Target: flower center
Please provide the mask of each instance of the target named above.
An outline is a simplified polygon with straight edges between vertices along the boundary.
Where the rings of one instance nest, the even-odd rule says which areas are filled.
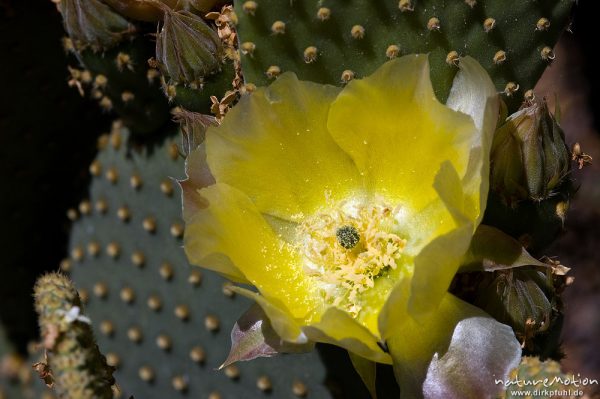
[[[328,212],[318,213],[307,219],[298,227],[299,242],[298,247],[304,258],[304,271],[313,278],[328,303],[346,310],[355,318],[362,310],[361,294],[375,287],[375,281],[398,267],[397,263],[407,242],[397,234],[400,229],[395,210],[383,203],[370,204],[366,205],[347,201],[331,208]]]
[[[347,225],[339,228],[336,232],[336,236],[339,243],[343,248],[347,249],[351,249],[355,247],[358,243],[360,239],[360,235],[354,226]]]

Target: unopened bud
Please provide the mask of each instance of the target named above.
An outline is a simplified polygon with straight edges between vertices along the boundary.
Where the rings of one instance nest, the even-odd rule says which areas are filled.
[[[95,51],[107,49],[117,44],[128,34],[133,33],[133,27],[128,21],[100,0],[61,0],[56,4],[63,17],[63,24],[75,48],[81,50],[90,47]]]
[[[165,7],[164,24],[157,35],[156,48],[156,60],[158,68],[172,83],[197,84],[201,82],[202,78],[219,70],[223,51],[221,42],[216,32],[207,25],[200,17],[187,11],[174,11]]]
[[[551,196],[568,178],[570,170],[570,158],[568,149],[565,143],[564,134],[553,115],[549,111],[545,101],[534,100],[529,104],[525,105],[522,109],[507,118],[506,122],[496,130],[493,142],[491,157],[491,188],[502,196],[508,202],[530,199],[537,201],[541,201]]]

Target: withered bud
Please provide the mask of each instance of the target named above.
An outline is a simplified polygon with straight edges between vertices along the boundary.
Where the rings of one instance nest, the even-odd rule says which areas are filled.
[[[133,26],[124,18],[104,3],[98,0],[62,0],[57,3],[57,7],[62,15],[64,27],[76,49],[81,50],[90,47],[95,51],[104,50],[109,48],[117,44],[126,36],[134,31]]]
[[[156,49],[156,58],[157,66],[163,75],[168,78],[170,84],[179,83],[188,84],[200,84],[204,77],[216,72],[220,69],[223,52],[222,42],[215,31],[210,27],[198,16],[187,11],[175,11],[164,6],[165,10],[163,25],[157,34]]]
[[[215,126],[218,124],[214,116],[188,111],[180,108],[174,112],[174,121],[180,124],[182,136],[182,151],[186,157],[204,141],[206,130],[211,126]]]

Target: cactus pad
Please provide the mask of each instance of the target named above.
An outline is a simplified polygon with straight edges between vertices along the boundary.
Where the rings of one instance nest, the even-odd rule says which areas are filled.
[[[135,133],[142,134],[152,133],[160,128],[169,118],[169,107],[160,87],[159,73],[148,66],[147,61],[154,53],[154,46],[142,38],[138,38],[131,41],[126,41],[111,49],[101,53],[90,50],[85,50],[76,55],[83,69],[75,68],[69,68],[71,75],[70,85],[77,87],[82,95],[86,93],[98,101],[101,107],[108,111],[114,110]],[[65,39],[65,48],[70,49],[70,39]]]
[[[294,71],[301,79],[333,84],[340,84],[354,77],[360,78],[371,73],[381,64],[390,58],[409,53],[430,53],[432,79],[437,96],[443,101],[447,95],[460,57],[469,55],[477,59],[490,74],[499,91],[508,93],[514,107],[521,102],[524,92],[533,88],[545,68],[554,58],[553,47],[566,24],[573,0],[536,1],[528,0],[508,4],[503,0],[468,1],[428,0],[376,1],[364,0],[299,0],[295,1],[258,0],[237,2],[236,10],[239,20],[238,30],[245,81],[264,86],[272,78],[285,71]]]

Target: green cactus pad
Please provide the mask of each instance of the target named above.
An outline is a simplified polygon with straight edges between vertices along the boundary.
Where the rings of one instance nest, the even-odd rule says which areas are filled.
[[[71,82],[76,84],[93,98],[99,101],[100,105],[108,111],[114,110],[133,131],[138,134],[146,134],[154,132],[164,125],[169,118],[169,105],[162,92],[158,72],[148,66],[147,60],[154,55],[154,45],[143,38],[138,38],[134,40],[123,42],[118,46],[101,53],[85,50],[76,55],[85,69],[79,73],[75,71],[76,76],[72,77]]]
[[[454,64],[460,56],[470,55],[478,60],[490,74],[500,93],[506,90],[512,94],[508,98],[512,110],[522,101],[524,92],[533,88],[545,68],[554,57],[553,47],[567,23],[573,0],[557,0],[547,1],[525,0],[508,4],[503,0],[460,1],[430,0],[375,1],[367,0],[297,0],[293,1],[258,0],[236,2],[236,12],[239,19],[238,30],[245,81],[264,86],[277,72],[294,71],[301,79],[324,83],[339,84],[351,77],[362,77],[371,73],[389,58],[410,53],[430,53],[432,80],[439,99],[445,100],[457,69]]]
[[[117,125],[110,137],[103,140],[105,146],[89,169],[94,176],[90,191],[90,200],[82,203],[83,214],[74,224],[70,244],[72,259],[64,263],[84,298],[88,298],[86,313],[91,319],[100,348],[117,370],[115,374],[124,398],[203,398],[260,398],[264,397],[291,398],[302,397],[325,398],[332,397],[324,384],[327,371],[316,352],[298,355],[283,355],[273,358],[240,363],[221,371],[215,370],[227,357],[230,346],[230,332],[236,320],[251,304],[245,299],[231,294],[225,280],[210,272],[188,265],[182,246],[183,223],[180,218],[181,202],[178,185],[170,178],[181,178],[184,163],[174,142],[170,139],[141,151],[128,143],[128,134]]]
[[[214,95],[217,99],[221,99],[225,93],[233,89],[232,82],[235,77],[235,72],[232,63],[229,62],[224,64],[221,72],[205,78],[199,88],[188,87],[183,84],[170,85],[164,84],[165,91],[173,105],[177,105],[189,111],[203,113],[207,114],[211,112],[212,103],[210,97]]]

